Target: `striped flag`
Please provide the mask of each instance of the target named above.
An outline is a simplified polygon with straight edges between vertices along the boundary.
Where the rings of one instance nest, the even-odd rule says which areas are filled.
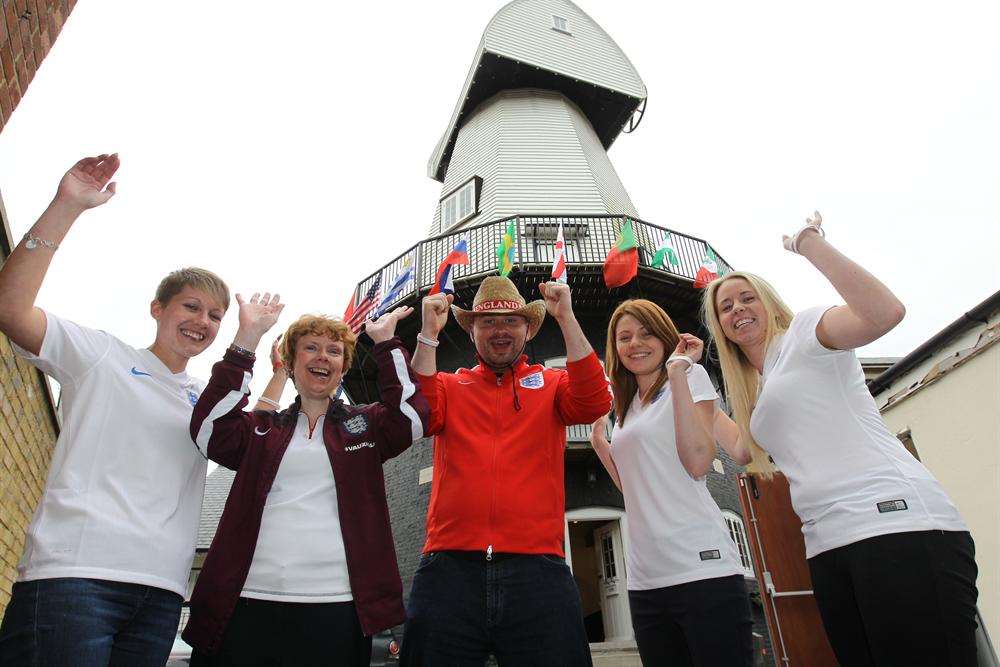
[[[345,320],[347,324],[354,334],[359,334],[363,328],[364,323],[375,308],[379,301],[381,281],[381,272],[366,293],[363,299],[356,305],[351,313],[349,318]]]
[[[399,296],[411,281],[413,277],[413,272],[409,257],[408,256],[403,265],[403,269],[400,273],[394,280],[387,294],[381,299],[376,310],[376,317],[380,317]]]
[[[461,239],[450,253],[445,258],[440,265],[436,274],[435,282],[428,295],[440,293],[450,294],[454,294],[453,273],[454,265],[469,264],[468,247],[467,239]]]
[[[511,271],[513,267],[514,258],[517,249],[515,245],[516,229],[516,221],[512,220],[509,224],[500,244],[497,248],[497,256],[499,275],[506,277]]]
[[[567,283],[567,269],[565,257],[565,247],[562,221],[560,221],[555,247],[555,252],[552,269],[551,280],[562,283]]]

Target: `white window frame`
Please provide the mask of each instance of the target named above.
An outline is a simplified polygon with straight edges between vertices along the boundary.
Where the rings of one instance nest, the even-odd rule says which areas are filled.
[[[552,16],[553,22],[552,29],[568,35],[573,35],[570,30],[568,18],[557,15]]]
[[[729,534],[736,545],[743,569],[745,578],[755,578],[753,567],[752,554],[747,536],[745,525],[742,517],[738,514],[729,510],[721,510],[726,523]]]
[[[478,214],[477,189],[478,178],[474,176],[440,201],[441,230],[446,231],[464,222]],[[468,206],[463,208],[463,203]]]

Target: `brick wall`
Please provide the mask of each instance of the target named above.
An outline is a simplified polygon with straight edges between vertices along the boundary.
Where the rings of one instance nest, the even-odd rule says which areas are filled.
[[[41,62],[46,56],[77,0],[2,0],[3,15],[0,21],[0,131],[4,127],[23,96]]]
[[[39,372],[14,354],[7,338],[0,333],[0,615],[8,602],[16,570],[23,548],[26,529],[42,493],[57,432],[47,389]]]

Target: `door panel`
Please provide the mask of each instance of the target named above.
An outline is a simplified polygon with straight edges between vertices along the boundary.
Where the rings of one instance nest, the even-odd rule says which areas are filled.
[[[602,601],[602,613],[606,641],[624,639],[632,636],[626,582],[624,556],[619,521],[614,520],[594,531],[594,547],[597,553],[598,578]]]
[[[740,488],[740,499],[744,515],[749,519],[749,537],[755,573],[761,585],[761,595],[777,665],[818,667],[834,666],[838,664],[826,636],[812,590],[800,520],[792,508],[787,479],[779,472],[769,481],[757,475],[741,473],[738,477]]]

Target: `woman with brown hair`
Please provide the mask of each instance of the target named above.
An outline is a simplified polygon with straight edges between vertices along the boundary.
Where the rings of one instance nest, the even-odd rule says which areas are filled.
[[[397,322],[412,311],[401,307],[367,324],[365,330],[375,343],[371,353],[378,367],[378,388],[382,403],[351,406],[331,397],[351,364],[356,337],[341,320],[309,315],[297,319],[284,334],[279,348],[282,363],[299,394],[286,410],[244,412],[256,346],[281,311],[276,299],[255,297],[240,304],[240,326],[236,339],[213,370],[211,380],[195,408],[190,435],[211,460],[237,471],[217,532],[192,595],[190,620],[182,637],[195,648],[192,665],[369,665],[372,634],[406,620],[389,519],[381,465],[423,436],[428,411],[400,340],[393,336]]]
[[[627,553],[627,582],[634,634],[644,665],[751,665],[752,624],[741,562],[718,507],[707,489],[705,478],[717,453],[712,433],[717,394],[704,368],[697,363],[703,351],[703,342],[691,334],[680,334],[667,314],[655,303],[640,299],[622,302],[611,316],[606,347],[606,367],[614,393],[615,426],[613,446],[605,439],[606,418],[594,424],[591,440],[601,461],[623,494],[631,533]],[[730,452],[739,463],[745,462],[742,452]]]

